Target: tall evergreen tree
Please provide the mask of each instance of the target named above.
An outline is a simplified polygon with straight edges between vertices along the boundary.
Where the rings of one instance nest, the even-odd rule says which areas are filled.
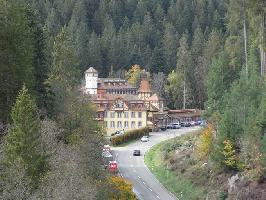
[[[7,166],[11,165],[10,166],[18,164],[21,165],[21,168],[25,168],[27,174],[31,180],[33,188],[38,185],[34,185],[39,182],[41,177],[47,168],[46,156],[43,151],[42,153],[40,137],[41,136],[40,129],[40,121],[38,116],[37,107],[31,96],[30,96],[28,91],[24,86],[17,97],[15,105],[12,109],[12,113],[11,115],[13,123],[13,126],[7,136],[5,145],[6,159]]]

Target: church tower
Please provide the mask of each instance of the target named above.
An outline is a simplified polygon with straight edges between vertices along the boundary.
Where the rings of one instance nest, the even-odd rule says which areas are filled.
[[[97,86],[98,74],[97,70],[96,70],[92,67],[90,67],[87,71],[86,69],[85,75],[85,79],[86,83],[85,90],[86,94],[97,94]]]

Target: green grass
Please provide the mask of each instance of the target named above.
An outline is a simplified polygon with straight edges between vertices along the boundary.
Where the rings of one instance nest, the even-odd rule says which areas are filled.
[[[174,171],[168,170],[163,158],[163,150],[176,142],[180,142],[179,139],[183,141],[183,137],[179,137],[174,139],[162,142],[156,145],[149,150],[145,155],[145,163],[151,171],[164,186],[177,197],[181,200],[190,200],[205,199],[206,194],[204,193],[204,189],[200,187],[196,187],[190,180],[185,177],[181,176],[177,171]],[[194,178],[197,179],[196,175]]]

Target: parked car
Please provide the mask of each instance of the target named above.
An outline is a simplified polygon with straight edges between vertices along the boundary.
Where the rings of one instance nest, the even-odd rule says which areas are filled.
[[[108,171],[112,173],[117,173],[118,171],[118,166],[116,161],[109,161],[108,167]]]
[[[166,131],[167,130],[166,126],[163,126],[159,128],[161,131]]]
[[[140,156],[140,150],[134,150],[133,152],[133,156]]]
[[[204,120],[203,119],[200,125],[201,126],[207,126],[207,122]]]
[[[177,129],[181,128],[181,126],[179,122],[175,123],[168,124],[166,128],[171,129]]]
[[[191,121],[189,122],[191,126],[195,126],[196,124],[196,122],[195,121]]]
[[[102,151],[106,151],[111,152],[111,150],[110,145],[104,145],[103,149],[102,150]]]
[[[102,154],[102,159],[104,167],[108,167],[109,163],[109,162],[114,160],[112,154],[108,151],[103,151]]]
[[[148,136],[144,136],[141,138],[141,142],[148,142],[149,141],[149,137]]]
[[[123,130],[118,130],[120,131],[117,131],[111,134],[111,136],[121,135],[125,133],[124,132]]]
[[[180,123],[181,127],[190,127],[191,125],[189,122],[185,121]]]

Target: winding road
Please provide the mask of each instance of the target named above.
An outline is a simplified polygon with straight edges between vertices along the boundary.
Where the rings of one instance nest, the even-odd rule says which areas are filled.
[[[137,141],[125,147],[119,147],[113,148],[113,152],[116,160],[118,163],[120,175],[131,182],[133,185],[133,189],[137,196],[141,200],[177,200],[177,198],[172,194],[163,186],[159,182],[146,166],[144,162],[144,154],[154,145],[162,141],[170,139],[190,132],[199,128],[194,127],[192,128],[183,128],[179,129],[169,130],[162,132],[150,133],[150,142],[145,142]],[[141,152],[141,156],[133,156],[133,150],[138,148]]]

